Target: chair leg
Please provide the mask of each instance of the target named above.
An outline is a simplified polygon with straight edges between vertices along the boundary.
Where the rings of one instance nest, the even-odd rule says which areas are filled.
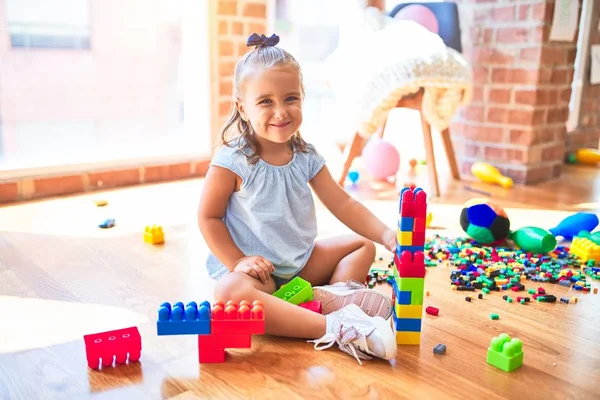
[[[343,187],[346,178],[353,161],[356,157],[360,155],[366,142],[366,141],[362,136],[357,133],[355,133],[351,143],[346,149],[346,155],[345,159],[342,173],[338,180],[338,184]]]
[[[451,139],[450,132],[449,128],[445,128],[441,133],[443,143],[450,169],[453,179],[460,180],[460,174],[456,159],[455,153]]]
[[[421,121],[422,129],[424,137],[424,143],[426,151],[426,160],[428,167],[429,178],[431,189],[438,198],[440,196],[440,192],[438,179],[434,153],[432,136],[431,132],[431,128],[429,124],[425,119],[421,111]]]

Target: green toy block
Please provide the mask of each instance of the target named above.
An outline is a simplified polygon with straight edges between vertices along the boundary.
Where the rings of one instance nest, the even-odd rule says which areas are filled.
[[[399,292],[411,292],[411,305],[423,305],[424,289],[424,278],[403,278],[396,277],[395,282]]]
[[[300,277],[296,277],[283,286],[273,294],[274,296],[296,305],[309,301],[313,300],[313,291],[310,283]]]
[[[510,372],[522,366],[523,362],[522,342],[520,339],[516,338],[511,339],[509,335],[505,333],[503,333],[498,336],[493,338],[488,349],[487,358],[487,363],[488,363],[506,372]]]

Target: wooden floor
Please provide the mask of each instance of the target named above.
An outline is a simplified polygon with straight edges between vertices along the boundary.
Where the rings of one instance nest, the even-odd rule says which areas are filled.
[[[498,293],[467,304],[463,294],[449,289],[449,267],[429,268],[425,288],[431,292],[425,303],[441,309],[439,317],[424,316],[421,346],[401,346],[394,362],[375,360],[360,366],[355,359],[336,349],[317,352],[306,342],[262,336],[254,337],[252,349],[230,351],[226,364],[198,365],[197,344],[193,336],[157,337],[155,322],[160,302],[212,300],[214,283],[208,279],[203,264],[208,251],[195,225],[195,213],[202,179],[113,191],[0,208],[0,399],[108,398],[139,399],[173,398],[182,399],[384,399],[600,399],[600,295],[578,293],[553,285],[543,285],[557,296],[578,295],[579,304],[507,304]],[[535,225],[550,228],[572,211],[599,209],[600,179],[596,169],[568,167],[562,180],[533,187],[507,190],[474,183],[442,181],[443,199],[429,199],[429,208],[434,214],[432,234],[456,235],[460,205],[469,198],[482,196],[465,189],[465,185],[485,190],[507,210],[513,226]],[[144,347],[140,363],[97,371],[87,369],[82,335],[134,325],[139,326]],[[524,341],[524,367],[507,374],[486,364],[486,351],[492,337],[503,331]],[[358,188],[347,189],[393,227],[397,221],[397,188],[361,182]],[[143,244],[141,233],[145,224],[163,224],[167,242],[163,247]],[[346,232],[345,228],[323,209],[319,210],[320,234],[324,236]],[[108,231],[96,227],[106,217],[115,217],[117,225]],[[431,350],[439,342],[447,345],[447,354],[436,357]],[[92,202],[99,197],[109,200],[109,206],[98,209]],[[490,312],[500,313],[500,321],[490,321]],[[380,255],[390,257],[381,248]],[[385,285],[378,290],[390,291]]]

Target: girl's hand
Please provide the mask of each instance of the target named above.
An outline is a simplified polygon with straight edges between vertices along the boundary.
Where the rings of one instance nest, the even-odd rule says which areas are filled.
[[[396,251],[396,247],[397,243],[396,233],[392,230],[391,229],[387,229],[384,233],[382,237],[382,243],[386,248],[388,250],[393,253]]]
[[[274,270],[274,266],[270,261],[263,257],[259,256],[248,256],[240,259],[234,267],[234,271],[244,272],[254,278],[260,280],[263,284],[267,283],[271,274]]]

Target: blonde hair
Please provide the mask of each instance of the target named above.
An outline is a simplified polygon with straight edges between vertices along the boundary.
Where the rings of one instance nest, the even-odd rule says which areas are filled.
[[[286,65],[290,66],[298,72],[300,80],[302,96],[304,99],[305,93],[300,65],[292,55],[283,49],[263,42],[247,53],[237,62],[234,73],[233,81],[232,108],[221,133],[221,141],[223,145],[231,147],[237,146],[247,158],[250,164],[255,164],[259,158],[260,145],[255,139],[253,129],[249,122],[242,119],[241,115],[235,104],[235,100],[240,97],[242,87],[247,76],[251,74],[256,67],[273,68],[277,66]],[[306,143],[298,131],[290,138],[290,144],[293,151],[308,152],[313,147]]]

